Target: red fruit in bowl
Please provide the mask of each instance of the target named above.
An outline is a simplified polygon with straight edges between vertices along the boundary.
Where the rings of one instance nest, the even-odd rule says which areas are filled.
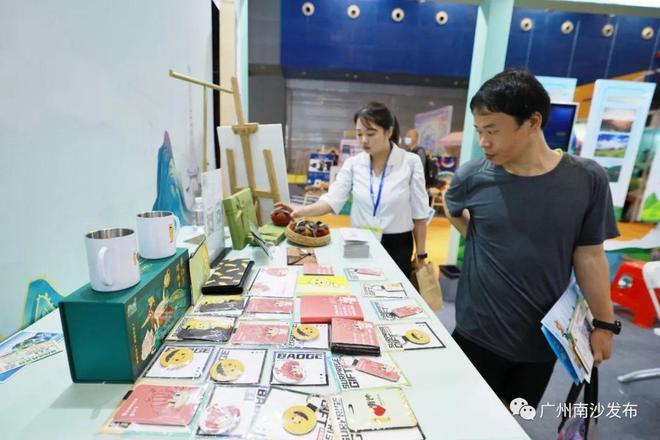
[[[272,212],[271,212],[270,216],[273,223],[278,226],[284,226],[288,225],[291,220],[291,217],[289,213],[285,211],[281,210],[276,210]]]

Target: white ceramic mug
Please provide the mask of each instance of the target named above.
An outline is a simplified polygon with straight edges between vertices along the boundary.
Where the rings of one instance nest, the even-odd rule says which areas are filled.
[[[159,259],[171,256],[176,252],[176,241],[180,228],[180,222],[177,216],[168,211],[149,211],[137,215],[137,230],[140,256],[146,259]]]
[[[132,229],[114,228],[94,231],[86,234],[85,239],[90,279],[91,289],[102,292],[111,292],[126,289],[140,282],[140,271],[138,259],[136,234]]]

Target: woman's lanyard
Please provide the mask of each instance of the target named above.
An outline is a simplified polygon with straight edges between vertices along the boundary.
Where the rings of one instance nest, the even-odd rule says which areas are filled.
[[[373,217],[376,217],[377,211],[380,205],[383,186],[386,175],[387,165],[391,154],[394,147],[391,147],[384,165],[383,170],[381,174],[381,179],[379,185],[378,194],[374,200],[373,179],[374,175],[373,168],[373,163],[371,159],[370,163],[370,193],[372,204],[373,209],[372,214]]]

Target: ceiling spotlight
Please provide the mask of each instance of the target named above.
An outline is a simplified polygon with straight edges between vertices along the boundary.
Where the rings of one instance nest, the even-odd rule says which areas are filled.
[[[531,18],[525,17],[527,18],[523,18],[520,23],[520,27],[522,31],[526,32],[530,31],[533,27],[533,20],[532,22]]]
[[[313,3],[309,1],[305,2],[302,6],[302,11],[305,16],[309,16],[313,15],[315,11],[315,7]]]
[[[444,11],[438,11],[435,18],[436,19],[436,23],[440,25],[445,25],[448,21],[448,13]]]
[[[360,13],[360,8],[356,5],[350,5],[347,10],[347,12],[348,16],[352,19],[356,19],[359,17]]]
[[[404,10],[400,8],[396,8],[392,10],[391,16],[392,20],[396,22],[402,22],[405,16]]]

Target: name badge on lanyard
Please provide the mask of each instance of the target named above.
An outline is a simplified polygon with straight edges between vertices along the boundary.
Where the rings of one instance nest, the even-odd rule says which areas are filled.
[[[382,219],[377,216],[378,210],[380,206],[385,177],[386,177],[387,167],[393,147],[392,147],[389,152],[382,172],[377,194],[374,194],[373,183],[374,174],[373,169],[373,164],[370,160],[370,195],[372,203],[372,217],[368,225],[363,226],[363,228],[371,231],[379,242],[380,241],[384,230],[382,226]]]

